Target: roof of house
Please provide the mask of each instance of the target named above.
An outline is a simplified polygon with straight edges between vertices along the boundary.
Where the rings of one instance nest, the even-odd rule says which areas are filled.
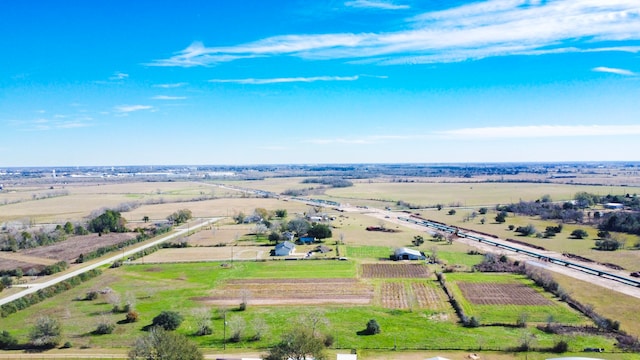
[[[291,250],[295,248],[295,244],[292,244],[294,243],[287,241],[283,241],[285,242],[280,243],[275,246],[276,249],[285,248]]]
[[[422,256],[422,254],[421,252],[416,250],[403,247],[404,248],[400,248],[396,249],[394,253],[397,255],[398,254],[406,253],[409,254],[417,256]]]

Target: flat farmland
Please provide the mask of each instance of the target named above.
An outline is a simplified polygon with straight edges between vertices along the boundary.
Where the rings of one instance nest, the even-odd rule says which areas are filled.
[[[333,239],[338,240],[342,235],[344,243],[348,245],[381,246],[386,246],[394,248],[407,246],[411,245],[411,241],[415,235],[421,235],[426,238],[426,232],[404,227],[387,221],[374,218],[365,214],[355,213],[338,213],[330,213],[336,216],[336,220],[332,221],[333,231]],[[366,228],[370,226],[380,226],[382,225],[393,230],[398,230],[398,232],[367,231]],[[387,258],[391,254],[386,254]]]
[[[258,189],[279,194],[289,189],[303,189],[311,187],[318,187],[322,185],[313,183],[303,184],[302,181],[307,178],[312,178],[313,176],[308,177],[280,177],[268,178],[260,180],[242,181],[225,180],[217,182],[217,183],[245,188]]]
[[[446,274],[447,282],[467,316],[473,316],[479,319],[482,324],[490,324],[494,323],[515,325],[520,316],[526,316],[528,323],[546,323],[550,318],[559,323],[576,325],[591,324],[590,320],[581,314],[572,309],[566,304],[561,302],[534,285],[531,281],[520,275],[493,273],[453,273]],[[502,296],[502,301],[498,298]]]
[[[435,281],[424,282],[424,281],[417,282],[413,281],[395,282],[391,282],[385,281],[380,284],[379,297],[377,301],[383,308],[392,309],[409,310],[416,309],[431,310],[435,312],[440,312],[453,313],[452,309],[444,292]]]
[[[303,305],[336,304],[356,304],[365,305],[371,303],[373,296],[373,287],[354,279],[343,278],[329,279],[315,279],[311,278],[297,279],[251,279],[231,280],[212,292],[209,296],[194,298],[193,300],[209,305],[234,305],[246,298],[248,305]]]
[[[61,320],[64,331],[64,341],[72,341],[75,348],[125,348],[130,346],[136,337],[145,334],[144,329],[156,315],[165,310],[177,311],[186,318],[177,332],[188,336],[204,349],[222,349],[223,317],[219,316],[218,308],[234,310],[241,300],[235,292],[225,305],[209,305],[201,300],[228,286],[238,289],[254,286],[256,290],[250,294],[257,300],[261,291],[269,291],[277,297],[277,291],[282,284],[294,284],[289,292],[301,289],[315,297],[325,296],[311,289],[311,285],[324,284],[329,292],[334,287],[353,294],[353,288],[364,289],[361,294],[369,294],[370,288],[367,281],[355,281],[357,263],[350,261],[272,261],[268,262],[238,262],[229,267],[223,267],[218,263],[190,263],[127,265],[114,269],[104,269],[104,274],[57,296],[1,320],[21,342],[25,342],[30,328],[36,320],[35,314],[55,316]],[[250,327],[238,343],[226,343],[227,349],[264,349],[277,343],[283,333],[291,329],[316,309],[321,312],[328,323],[319,325],[321,333],[331,333],[338,341],[334,346],[341,349],[390,349],[397,345],[399,349],[432,348],[451,348],[474,349],[480,347],[506,348],[520,344],[521,329],[498,327],[465,328],[457,324],[450,310],[434,310],[430,302],[440,295],[433,295],[437,288],[435,282],[408,279],[396,281],[407,284],[403,290],[419,302],[421,290],[410,283],[422,283],[431,289],[424,291],[425,305],[409,311],[364,304],[323,304],[315,306],[293,304],[250,306],[245,311],[231,311],[227,313],[227,322],[239,317],[250,326],[257,318],[262,320],[270,327],[261,340],[253,342],[250,338],[253,334]],[[79,301],[88,291],[108,288],[123,298],[135,298],[135,307],[140,315],[140,322],[127,324],[123,323],[124,313],[114,313],[106,295],[101,295],[96,301]],[[194,311],[203,308],[210,310],[214,334],[209,336],[191,336],[196,326]],[[581,336],[570,341],[571,350],[578,351],[587,346],[612,348],[613,340],[594,336]],[[376,319],[384,331],[376,336],[362,336],[357,334],[370,319]],[[113,334],[98,336],[90,335],[99,322],[105,319],[117,324]],[[531,329],[537,337],[537,345],[543,347],[552,346],[557,337]]]
[[[274,247],[258,246],[227,246],[223,247],[195,247],[162,249],[136,260],[135,263],[163,263],[186,262],[228,261],[233,260],[259,260],[269,258],[269,252]]]
[[[523,284],[507,284],[485,283],[473,283],[459,282],[457,284],[465,298],[471,303],[475,305],[552,305],[552,302],[528,286]]]
[[[465,206],[476,206],[517,202],[521,200],[526,201],[532,201],[538,199],[547,193],[555,201],[573,199],[575,193],[583,191],[601,195],[614,194],[623,195],[629,193],[640,193],[640,187],[612,186],[585,186],[558,184],[521,183],[404,183],[358,182],[353,187],[339,188],[333,188],[326,191],[327,196],[339,202],[346,202],[357,203],[361,200],[378,200],[394,203],[400,200],[413,204],[425,206],[434,206],[438,204],[448,205],[456,203]]]
[[[6,270],[11,269],[11,265],[10,261],[21,261],[20,267],[25,272],[31,268],[42,269],[45,265],[49,265],[58,261],[65,261],[72,264],[80,254],[86,254],[102,247],[118,244],[126,241],[135,238],[136,233],[110,233],[102,236],[94,234],[79,236],[74,236],[66,240],[49,245],[28,249],[21,250],[16,253],[8,253],[0,252],[0,270]]]
[[[199,201],[194,201],[186,203],[170,203],[146,205],[122,214],[128,220],[139,220],[148,215],[152,219],[164,219],[172,213],[180,209],[188,209],[192,211],[194,217],[231,217],[241,212],[247,215],[252,214],[256,208],[264,208],[270,211],[278,209],[286,209],[291,216],[296,213],[302,213],[309,208],[304,204],[290,201],[286,202],[277,199],[267,198],[251,198],[236,197],[232,198],[223,198]]]
[[[361,277],[364,278],[426,278],[430,276],[430,272],[427,266],[422,264],[384,263],[378,264],[362,264]]]

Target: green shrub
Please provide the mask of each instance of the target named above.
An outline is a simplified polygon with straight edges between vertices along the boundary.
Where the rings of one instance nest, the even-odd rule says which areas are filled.
[[[375,319],[372,319],[368,321],[366,325],[365,334],[370,335],[372,335],[377,334],[381,332],[381,329],[378,323]]]
[[[157,326],[161,327],[166,330],[174,330],[179,327],[183,320],[183,316],[176,312],[172,311],[163,311],[152,320],[152,326]]]
[[[0,349],[10,349],[16,345],[17,345],[17,339],[16,339],[7,331],[3,331],[1,332],[0,333]]]

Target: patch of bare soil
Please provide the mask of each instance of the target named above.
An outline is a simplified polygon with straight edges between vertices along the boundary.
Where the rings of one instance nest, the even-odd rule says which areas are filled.
[[[362,277],[365,278],[425,278],[429,276],[429,271],[427,266],[419,264],[390,264],[362,264]]]
[[[111,233],[100,236],[97,234],[92,234],[80,236],[73,236],[66,240],[51,245],[20,251],[19,253],[29,256],[62,261],[72,262],[81,254],[89,253],[102,247],[109,246],[121,243],[136,237],[136,233]]]
[[[464,297],[473,304],[482,305],[554,305],[551,301],[540,294],[530,287],[523,284],[506,284],[484,283],[464,283],[458,283],[458,286],[462,292]]]
[[[229,281],[222,287],[212,291],[210,296],[193,298],[194,300],[213,305],[231,305],[246,301],[251,305],[281,305],[334,304],[368,304],[372,301],[374,292],[372,286],[360,282],[355,279],[344,279],[246,279]]]

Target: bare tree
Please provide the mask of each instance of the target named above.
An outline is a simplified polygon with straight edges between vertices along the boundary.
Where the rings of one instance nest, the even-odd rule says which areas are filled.
[[[120,295],[116,292],[112,290],[106,293],[106,301],[110,304],[112,305],[112,312],[116,313],[120,311],[121,299]]]
[[[196,335],[200,336],[212,334],[211,319],[211,312],[209,308],[197,308],[193,309],[192,313],[196,326],[197,330],[196,331]]]
[[[256,239],[258,239],[266,233],[268,229],[267,226],[261,223],[257,223],[254,228],[254,232],[256,236]]]
[[[254,334],[252,338],[252,340],[256,341],[260,340],[265,333],[268,332],[269,327],[268,326],[264,319],[260,317],[257,317],[252,320],[251,324]]]
[[[326,311],[320,308],[316,308],[311,310],[305,314],[301,315],[298,319],[298,323],[300,327],[306,327],[310,329],[313,336],[317,336],[317,330],[321,325],[328,326],[329,322],[326,316]]]
[[[238,315],[232,315],[228,317],[228,321],[227,321],[231,336],[230,336],[229,340],[232,342],[240,342],[242,335],[246,328],[246,323],[245,319]]]
[[[246,310],[247,306],[248,306],[248,302],[251,297],[251,292],[247,289],[243,289],[240,291],[241,301],[241,302],[239,306],[239,310],[242,311]]]

